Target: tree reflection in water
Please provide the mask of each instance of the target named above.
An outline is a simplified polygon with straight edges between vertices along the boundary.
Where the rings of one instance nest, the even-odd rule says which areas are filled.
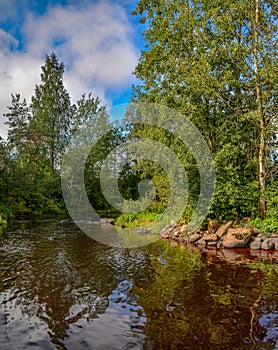
[[[50,221],[38,224],[30,223],[21,223],[0,236],[1,277],[0,282],[0,339],[3,349],[75,349],[273,349],[278,345],[277,272],[273,265],[259,264],[249,266],[247,258],[241,263],[227,263],[215,256],[206,256],[187,248],[174,247],[164,242],[157,242],[151,245],[136,249],[123,249],[108,247],[94,241],[83,234],[72,225],[61,225]]]

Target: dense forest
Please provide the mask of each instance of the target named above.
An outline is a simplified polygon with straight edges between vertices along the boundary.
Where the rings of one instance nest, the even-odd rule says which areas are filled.
[[[137,16],[144,27],[145,48],[142,53],[134,73],[141,83],[133,87],[133,96],[130,106],[138,102],[147,102],[161,104],[177,110],[194,123],[205,139],[213,158],[216,174],[216,185],[213,202],[208,214],[209,218],[240,220],[250,217],[257,226],[272,230],[278,227],[278,100],[278,6],[275,0],[230,1],[140,0],[133,14]],[[132,113],[127,113],[125,120],[131,126],[126,129],[112,123],[106,109],[97,97],[83,95],[74,105],[63,83],[64,66],[53,52],[46,57],[41,74],[41,83],[35,87],[30,104],[18,94],[13,95],[8,111],[4,116],[8,129],[8,138],[0,142],[0,209],[3,217],[26,215],[59,214],[66,213],[61,188],[60,163],[68,143],[76,131],[89,121],[94,123],[95,128],[114,130],[99,141],[88,157],[85,172],[85,185],[90,202],[97,211],[112,211],[102,193],[99,178],[101,163],[112,149],[126,140],[139,137],[150,138],[163,143],[178,156],[187,173],[190,191],[188,204],[183,216],[183,222],[189,221],[198,199],[199,191],[199,170],[188,148],[182,147],[176,136],[159,128],[137,127],[133,124]],[[156,193],[154,201],[147,210],[138,214],[123,214],[117,219],[120,224],[134,220],[144,223],[162,213],[169,197],[169,185],[165,171],[156,163],[144,160],[126,164],[119,180],[119,187],[124,199],[138,199],[137,185],[142,178],[151,178],[155,185]]]
[[[88,120],[95,121],[96,128],[109,124],[108,115],[104,107],[100,106],[100,100],[91,96],[83,94],[76,104],[72,104],[70,97],[63,83],[64,64],[59,61],[56,55],[53,53],[46,57],[44,66],[42,66],[41,83],[35,87],[30,105],[19,94],[13,95],[11,104],[8,108],[8,113],[4,115],[8,129],[8,136],[7,141],[1,140],[1,191],[0,195],[1,209],[4,214],[24,215],[61,214],[65,212],[61,188],[60,169],[60,163],[67,144],[76,130]],[[94,182],[94,171],[91,169],[88,181],[91,188],[87,190],[95,195],[89,197],[97,208],[105,207],[98,195],[101,191]],[[94,151],[94,161],[88,160],[88,167],[101,156]],[[109,151],[106,143],[105,150]]]

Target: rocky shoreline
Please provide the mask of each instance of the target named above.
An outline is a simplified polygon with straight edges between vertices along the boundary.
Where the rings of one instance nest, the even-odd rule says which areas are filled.
[[[206,247],[219,249],[224,248],[232,249],[239,248],[250,248],[250,250],[259,251],[259,250],[266,251],[274,250],[278,252],[278,233],[271,233],[270,235],[266,235],[257,228],[249,227],[237,227],[233,228],[233,222],[231,221],[220,224],[216,219],[209,222],[206,230],[188,231],[186,225],[178,225],[176,222],[172,221],[160,231],[160,237],[164,239],[185,244],[195,245],[204,248]]]
[[[266,257],[264,252],[269,252],[278,256],[278,233],[274,232],[269,235],[266,235],[257,228],[253,227],[233,227],[235,222],[231,221],[221,223],[217,220],[213,220],[209,222],[206,230],[188,231],[187,224],[179,225],[173,220],[163,228],[159,233],[161,238],[169,241],[172,243],[186,245],[198,251],[230,251],[230,253],[222,254],[231,256],[231,250],[243,251],[250,250],[254,256]],[[111,218],[103,218],[99,221],[89,221],[88,224],[110,224],[115,225],[115,219]],[[148,229],[138,227],[133,229],[139,234],[145,235],[151,232]],[[74,222],[69,219],[59,221],[61,224]]]

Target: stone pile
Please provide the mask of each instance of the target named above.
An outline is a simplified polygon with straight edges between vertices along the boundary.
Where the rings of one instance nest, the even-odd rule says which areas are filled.
[[[208,225],[207,230],[203,231],[199,230],[195,231],[188,231],[186,225],[178,225],[176,222],[172,221],[160,231],[160,236],[164,239],[186,243],[193,243],[197,245],[205,247],[226,248],[249,248],[253,250],[278,250],[278,233],[273,233],[269,236],[267,236],[258,229],[251,227],[232,227],[233,222],[231,221],[220,224],[217,220],[211,220]]]

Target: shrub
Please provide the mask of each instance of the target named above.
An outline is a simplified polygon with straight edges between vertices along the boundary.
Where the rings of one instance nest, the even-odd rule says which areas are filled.
[[[257,227],[262,232],[268,235],[272,233],[278,232],[278,218],[276,217],[269,217],[264,220],[257,218],[253,220],[250,221],[248,225],[250,227]]]

